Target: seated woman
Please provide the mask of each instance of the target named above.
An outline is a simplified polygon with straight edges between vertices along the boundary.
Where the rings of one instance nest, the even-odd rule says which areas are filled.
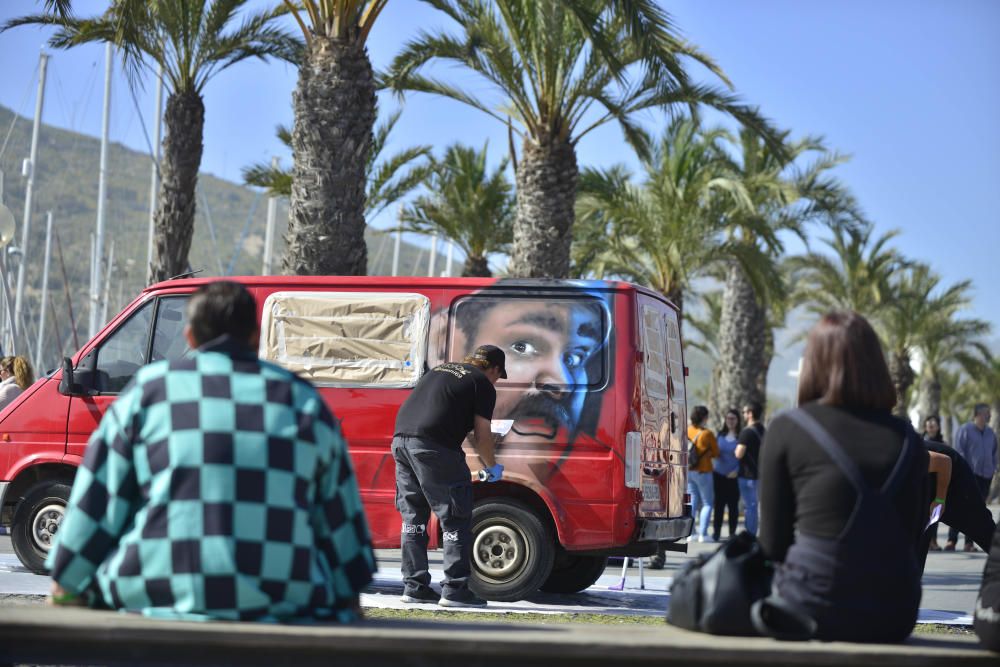
[[[811,616],[817,623],[816,637],[827,640],[866,641],[900,641],[910,634],[916,622],[922,589],[915,547],[928,519],[926,492],[929,454],[908,422],[891,416],[895,393],[878,338],[868,322],[857,313],[835,312],[825,315],[809,334],[799,381],[798,408],[775,417],[764,438],[759,475],[760,501],[760,543],[775,565],[773,594]]]

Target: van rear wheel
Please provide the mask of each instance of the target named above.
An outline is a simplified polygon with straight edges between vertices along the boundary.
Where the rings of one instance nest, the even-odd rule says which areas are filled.
[[[57,532],[64,517],[71,486],[60,481],[49,480],[38,483],[30,488],[16,508],[13,516],[11,528],[11,541],[14,552],[25,567],[37,574],[46,574],[45,560],[53,544]]]
[[[607,556],[594,556],[576,555],[566,552],[561,552],[556,558],[551,574],[541,587],[542,591],[553,593],[575,593],[585,590],[595,583],[604,572],[607,562]]]
[[[550,531],[538,516],[526,506],[516,501],[505,499],[490,499],[480,503],[473,509],[472,526],[473,543],[472,552],[472,571],[468,587],[475,593],[488,600],[509,602],[523,599],[538,590],[551,573],[555,551]]]

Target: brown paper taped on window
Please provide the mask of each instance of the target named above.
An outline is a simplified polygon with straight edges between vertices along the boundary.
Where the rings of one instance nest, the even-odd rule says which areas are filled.
[[[419,294],[332,292],[279,292],[269,296],[265,302],[261,328],[260,357],[282,365],[321,386],[360,386],[411,387],[419,379],[426,357],[426,343],[430,309],[428,298]]]

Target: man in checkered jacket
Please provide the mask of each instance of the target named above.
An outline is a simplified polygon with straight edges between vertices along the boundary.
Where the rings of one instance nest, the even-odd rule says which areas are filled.
[[[348,622],[359,617],[358,595],[376,569],[369,533],[347,449],[334,418],[313,386],[286,370],[256,358],[259,328],[253,296],[242,286],[231,282],[216,282],[200,288],[190,299],[186,334],[194,355],[179,360],[159,362],[143,367],[109,410],[91,438],[75,481],[57,541],[46,563],[52,569],[54,604],[88,604],[175,618],[283,621],[301,616]]]

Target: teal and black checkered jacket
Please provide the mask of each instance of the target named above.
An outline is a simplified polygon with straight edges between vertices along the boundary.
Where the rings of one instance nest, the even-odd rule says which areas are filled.
[[[281,621],[302,617],[354,620],[356,595],[371,581],[375,562],[357,483],[340,429],[314,387],[286,370],[257,358],[249,349],[222,338],[185,359],[158,362],[142,368],[110,408],[91,438],[73,486],[66,514],[47,562],[54,579],[69,592],[94,595],[96,603],[149,615],[196,619]]]

